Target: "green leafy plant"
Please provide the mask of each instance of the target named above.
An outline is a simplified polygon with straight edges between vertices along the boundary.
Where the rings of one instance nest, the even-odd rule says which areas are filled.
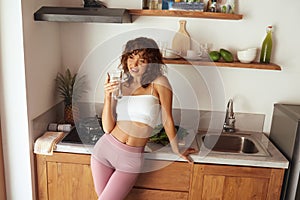
[[[77,106],[72,105],[73,102],[77,102],[81,95],[84,91],[84,75],[79,78],[77,77],[77,73],[73,74],[71,72],[68,68],[64,74],[60,73],[58,73],[56,79],[57,89],[60,97],[63,98],[64,104],[65,104],[64,117],[65,122],[68,123],[74,124],[74,120],[73,116],[79,117],[79,110]]]
[[[152,133],[152,135],[149,139],[149,142],[151,142],[164,145],[164,146],[169,144],[169,140],[164,128],[162,124],[155,127]],[[179,126],[175,126],[176,134],[178,139],[182,139],[184,137],[188,134],[186,130],[186,129],[183,128]]]
[[[67,69],[64,74],[60,73],[57,74],[56,81],[58,89],[59,95],[63,98],[65,105],[70,105],[72,104],[73,90],[73,89],[77,74],[72,75],[69,69]]]

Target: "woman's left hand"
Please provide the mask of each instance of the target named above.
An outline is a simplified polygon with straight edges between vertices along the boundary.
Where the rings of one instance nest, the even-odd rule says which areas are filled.
[[[189,148],[187,149],[183,152],[179,154],[181,158],[185,159],[186,160],[190,163],[193,163],[193,161],[191,157],[188,155],[198,152],[196,149],[192,148]]]

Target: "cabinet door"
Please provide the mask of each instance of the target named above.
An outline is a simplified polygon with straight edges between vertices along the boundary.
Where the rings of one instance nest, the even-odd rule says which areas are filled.
[[[151,160],[151,162],[149,161],[148,165],[161,166],[165,166],[155,171],[140,174],[136,183],[133,189],[129,194],[125,200],[155,200],[159,199],[168,200],[187,200],[188,198],[190,186],[190,182],[192,170],[192,165],[184,162],[173,162],[165,161]]]
[[[58,199],[69,200],[84,199],[88,200],[97,199],[97,196],[94,189],[91,172],[89,165],[82,164],[66,163],[48,162],[47,164],[48,178],[47,183],[48,181],[48,199],[51,200],[60,200]]]
[[[230,166],[214,165],[194,165],[194,176],[192,182],[192,188],[190,196],[190,199],[199,200],[209,199],[232,200],[253,200],[257,199],[262,200],[268,199],[272,200],[279,199],[282,180],[282,177],[284,170],[279,169],[247,167]]]
[[[266,199],[266,194],[268,186],[268,178],[261,178],[239,177],[231,177],[212,175],[203,175],[203,188],[202,199],[222,199],[226,200],[239,199],[249,200],[260,199]]]
[[[158,190],[144,189],[140,189],[134,188],[126,198],[126,200],[187,200],[188,198],[188,192],[182,192],[170,191]]]
[[[161,168],[161,169],[150,172],[140,174],[137,181],[135,185],[135,187],[141,188],[145,188],[161,190],[166,190],[181,191],[188,192],[190,187],[190,179],[192,171],[192,165],[185,162],[173,162],[165,161],[151,160],[151,165],[165,166]],[[167,163],[167,165],[164,165],[160,163]]]

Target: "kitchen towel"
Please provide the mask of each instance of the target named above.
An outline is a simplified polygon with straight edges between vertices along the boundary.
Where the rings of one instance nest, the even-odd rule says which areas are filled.
[[[34,148],[34,153],[38,154],[49,155],[53,155],[53,151],[56,147],[56,145],[64,136],[65,135],[64,132],[46,132],[39,138],[35,141]]]

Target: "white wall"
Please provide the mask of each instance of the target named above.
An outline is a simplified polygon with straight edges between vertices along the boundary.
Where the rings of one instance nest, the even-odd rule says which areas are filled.
[[[300,72],[296,62],[298,49],[300,44],[299,36],[300,30],[296,20],[300,17],[298,10],[300,3],[299,1],[293,0],[283,5],[281,1],[261,0],[253,0],[251,1],[239,1],[238,8],[238,12],[244,15],[243,20],[234,21],[228,20],[197,19],[191,18],[184,18],[187,21],[187,29],[193,39],[197,42],[212,44],[211,49],[225,48],[230,50],[234,53],[239,49],[250,47],[260,47],[265,35],[266,26],[271,24],[274,25],[273,51],[272,62],[278,64],[282,67],[282,71],[255,70],[251,69],[218,68],[218,72],[222,78],[216,77],[223,84],[218,85],[220,92],[225,91],[225,98],[218,104],[226,104],[229,98],[234,98],[234,107],[236,112],[244,112],[266,114],[266,119],[264,127],[264,131],[268,133],[270,129],[271,118],[273,109],[273,104],[277,102],[300,103],[300,95],[297,91],[300,84],[300,79],[297,78]],[[158,40],[162,38],[169,37],[169,44],[172,39],[173,35],[156,35],[157,29],[176,32],[178,29],[178,21],[183,18],[170,17],[135,17],[133,24],[95,24],[91,23],[81,24],[66,23],[61,25],[62,35],[62,52],[64,65],[69,66],[78,66],[90,59],[91,55],[107,41],[111,41],[113,50],[103,49],[103,52],[111,51],[114,54],[121,50],[123,43],[117,43],[115,39],[121,35],[125,35],[130,31],[135,32],[127,39],[131,39],[138,35],[138,29],[142,32],[144,28],[150,28],[149,34],[153,34]],[[216,97],[211,97],[203,85],[203,81],[199,75],[200,80],[194,79],[190,81],[196,96],[196,104],[181,103],[181,107],[208,110],[212,109],[210,99]],[[185,76],[190,76],[196,68],[199,71],[209,71],[210,75],[214,69],[205,69],[202,67],[177,66],[171,65],[170,71],[174,70]],[[98,65],[99,75],[107,68],[107,59],[100,54],[98,60],[94,60],[88,64]],[[102,80],[100,77],[98,91],[93,91],[96,101],[102,101],[101,92]],[[169,76],[173,86],[179,87],[177,77]],[[185,91],[177,89],[179,97],[186,96]],[[221,109],[221,106],[217,106],[216,109]]]
[[[58,5],[59,1],[24,1],[22,6],[21,0],[14,0],[12,1],[1,1],[0,4],[1,35],[0,40],[1,48],[1,57],[0,61],[1,71],[1,115],[3,139],[5,174],[7,194],[7,199],[35,199],[35,185],[33,151],[33,141],[37,136],[32,134],[31,120],[53,106],[58,101],[54,94],[54,79],[58,71],[62,71],[60,47],[60,39],[59,24],[49,24],[33,22],[33,13],[42,5]]]
[[[17,0],[11,1],[0,1],[0,27],[1,31],[0,40],[1,57],[0,61],[1,73],[0,83],[1,87],[1,119],[3,139],[3,147],[6,189],[7,191],[7,199],[32,199],[32,194],[30,154],[29,130],[28,126],[27,109],[25,71],[24,54],[23,43],[22,24],[21,5],[21,1]]]

